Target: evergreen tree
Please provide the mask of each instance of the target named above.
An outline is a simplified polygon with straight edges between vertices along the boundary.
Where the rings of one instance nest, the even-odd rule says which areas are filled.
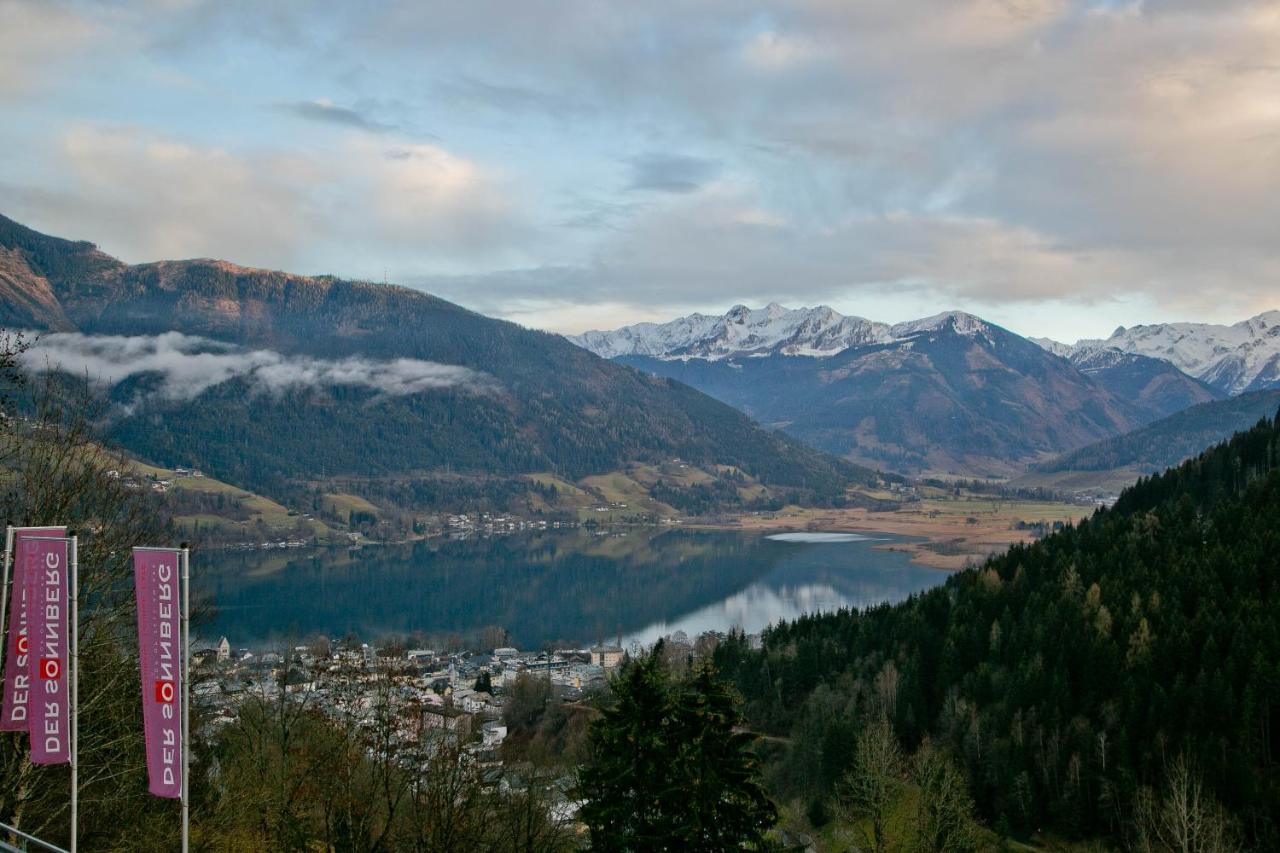
[[[490,671],[486,670],[482,670],[476,680],[474,686],[475,691],[492,693],[493,691]]]
[[[688,784],[683,793],[689,806],[686,821],[679,834],[698,850],[738,850],[747,842],[758,847],[764,834],[777,820],[776,810],[758,781],[758,765],[750,750],[753,735],[735,729],[741,721],[737,698],[726,683],[717,677],[711,663],[701,663],[681,687],[677,700],[677,740],[683,751],[682,773]]]
[[[740,721],[735,698],[708,667],[698,668],[686,681],[675,683],[663,664],[661,642],[648,654],[628,662],[613,684],[616,701],[592,727],[589,759],[580,772],[581,817],[590,829],[593,849],[604,851],[718,851],[758,849],[764,846],[764,834],[776,821],[776,811],[758,782],[756,763],[748,748],[750,736],[733,731]]]

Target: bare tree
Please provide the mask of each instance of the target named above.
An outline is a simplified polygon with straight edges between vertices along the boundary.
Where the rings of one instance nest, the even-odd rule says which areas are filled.
[[[837,806],[847,819],[865,818],[870,825],[864,841],[871,850],[880,853],[891,849],[890,831],[893,814],[904,786],[904,763],[892,726],[887,717],[882,716],[866,726],[858,736],[853,766],[843,779],[837,792]]]
[[[950,850],[959,853],[976,850],[978,838],[973,815],[973,802],[968,792],[963,776],[950,757],[926,739],[912,760],[912,776],[919,789],[915,821],[915,850],[921,853],[945,853]]]
[[[1239,849],[1232,823],[1226,812],[1206,788],[1191,762],[1181,754],[1169,764],[1163,790],[1158,794],[1148,787],[1139,791],[1135,805],[1134,832],[1134,847],[1145,853],[1225,853]]]
[[[96,410],[86,389],[48,377],[34,386],[13,382],[14,338],[0,333],[0,378],[7,380],[0,394],[5,406],[0,424],[0,462],[5,490],[0,499],[7,522],[16,525],[66,525],[79,535],[80,640],[79,709],[79,743],[82,843],[107,850],[120,841],[121,816],[127,815],[137,832],[145,837],[150,816],[176,827],[171,805],[146,795],[144,751],[138,706],[140,691],[136,644],[129,641],[136,627],[129,555],[131,546],[168,542],[171,534],[160,506],[142,490],[131,490],[109,472],[119,469],[122,461],[97,442],[92,429]],[[19,735],[3,734],[0,743],[0,818],[48,838],[64,837],[69,830],[66,766],[37,767],[28,762],[26,743]]]

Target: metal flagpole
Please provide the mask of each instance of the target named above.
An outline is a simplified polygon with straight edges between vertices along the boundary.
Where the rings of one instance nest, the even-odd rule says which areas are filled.
[[[79,625],[78,606],[78,536],[72,533],[69,537],[70,598],[69,596],[71,626],[70,637],[71,678],[70,683],[70,712],[71,720],[70,743],[70,770],[71,784],[70,817],[71,828],[70,843],[70,853],[76,853],[78,838],[78,690],[79,664],[78,629]]]
[[[190,760],[189,727],[190,694],[189,579],[189,548],[184,542],[181,548],[182,567],[181,572],[182,611],[181,622],[182,663],[182,727],[181,731],[182,745],[181,809],[181,853],[188,853],[189,843],[189,772]]]
[[[14,529],[12,525],[6,525],[5,552],[3,562],[3,583],[0,587],[0,661],[4,660],[8,650],[7,643],[7,632],[8,628],[7,615],[7,609],[9,597],[8,589],[11,571],[11,558],[14,535]]]

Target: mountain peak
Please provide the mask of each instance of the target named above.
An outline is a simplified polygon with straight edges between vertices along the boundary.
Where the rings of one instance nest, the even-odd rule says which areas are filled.
[[[895,336],[899,337],[933,331],[951,330],[963,335],[974,335],[987,332],[992,327],[979,317],[962,311],[954,310],[944,312],[922,319],[897,324],[891,328]]]
[[[1074,358],[1083,353],[1109,349],[1160,359],[1225,393],[1232,395],[1276,386],[1280,381],[1280,310],[1271,310],[1231,325],[1187,322],[1136,325],[1128,328],[1121,326],[1106,339],[1086,339],[1069,346],[1042,339],[1035,342],[1056,354]]]
[[[719,317],[694,314],[661,324],[643,323],[608,331],[590,331],[569,339],[603,357],[645,356],[666,360],[716,360],[778,354],[792,356],[829,357],[856,346],[891,343],[927,332],[948,331],[967,336],[991,336],[993,326],[980,318],[961,311],[949,311],[928,318],[894,325],[844,315],[827,305],[790,309],[774,301],[759,310],[738,304]]]

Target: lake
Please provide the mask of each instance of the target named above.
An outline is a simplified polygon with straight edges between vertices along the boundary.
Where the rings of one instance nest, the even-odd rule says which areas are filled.
[[[906,554],[874,548],[893,537],[850,534],[774,534],[643,528],[605,534],[576,530],[457,540],[433,540],[403,545],[254,552],[209,552],[192,556],[196,603],[212,608],[199,631],[202,640],[226,635],[234,646],[256,646],[276,642],[297,642],[319,633],[338,638],[350,632],[369,642],[391,635],[421,634],[420,641],[473,643],[486,629],[505,628],[508,645],[536,649],[551,644],[583,645],[600,639],[649,642],[680,629],[692,638],[703,631],[740,627],[751,634],[779,620],[810,613],[900,600],[945,581],[946,573],[912,564]]]

